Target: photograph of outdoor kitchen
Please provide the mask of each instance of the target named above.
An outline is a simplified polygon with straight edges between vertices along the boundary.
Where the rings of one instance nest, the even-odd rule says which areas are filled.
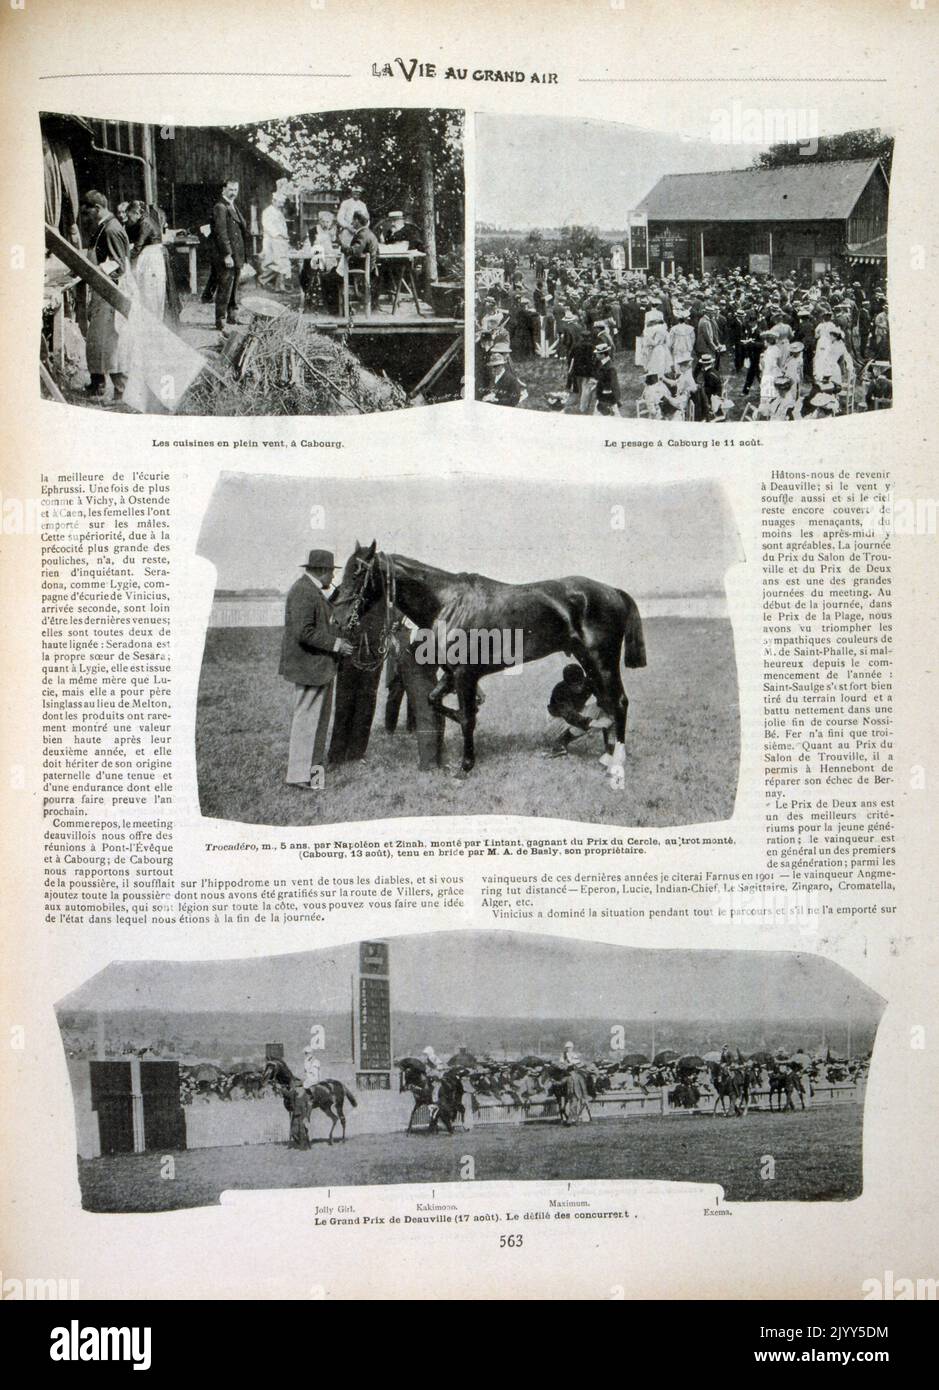
[[[381,109],[325,112],[230,127],[159,126],[65,114],[42,113],[46,245],[40,368],[42,396],[63,403],[126,412],[237,416],[359,414],[458,399],[463,389],[464,239],[463,116],[454,111]]]

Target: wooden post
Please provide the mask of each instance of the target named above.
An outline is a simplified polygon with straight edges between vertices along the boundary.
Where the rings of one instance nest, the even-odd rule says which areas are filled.
[[[45,247],[126,318],[131,314],[132,302],[100,269],[67,241],[57,230],[46,224],[45,231]]]
[[[425,287],[429,297],[431,284],[438,278],[434,176],[434,169],[427,124],[429,118],[422,113],[417,113],[419,122],[419,158],[421,181],[422,220],[426,257],[424,265],[425,273]]]

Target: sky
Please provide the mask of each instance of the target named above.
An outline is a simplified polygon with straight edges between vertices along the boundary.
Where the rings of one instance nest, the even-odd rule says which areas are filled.
[[[311,547],[332,549],[340,566],[349,556],[357,538],[365,545],[376,537],[379,548],[452,571],[472,571],[510,583],[579,574],[623,588],[634,595],[722,593],[726,569],[742,557],[736,528],[722,489],[710,481],[621,488],[450,477],[442,481],[405,479],[351,481],[228,473],[221,476],[206,514],[197,549],[216,565],[218,589],[271,588],[283,592],[292,584]],[[309,518],[313,507],[325,509],[323,529],[311,530]],[[611,507],[624,507],[622,530],[611,527]]]
[[[685,141],[679,137],[608,122],[548,117],[480,115],[477,119],[476,172],[476,221],[513,228],[591,225],[606,229],[624,229],[628,215],[664,174],[749,166],[756,150],[753,146],[717,146],[706,140]]]
[[[758,153],[777,140],[771,123],[767,141],[727,143],[726,132],[736,130],[743,134],[760,129],[759,120],[767,106],[766,94],[745,93],[712,113],[707,95],[702,100],[692,133],[676,135],[613,122],[553,117],[478,115],[476,130],[476,220],[507,228],[545,228],[569,225],[597,226],[602,230],[622,230],[630,213],[665,174],[748,168]],[[766,111],[767,119],[777,118],[784,139],[881,125],[878,108],[866,91],[852,97],[854,104],[849,111],[841,88],[838,112],[805,107],[791,111],[775,102]]]
[[[883,1001],[847,971],[816,955],[776,952],[641,949],[500,930],[490,932],[465,930],[400,937],[389,942],[392,998],[396,1011],[510,1018],[608,1017],[619,1020],[662,1018],[672,1020],[737,1019],[861,1021],[877,1019]],[[343,1010],[348,1007],[357,946],[248,960],[199,962],[115,962],[57,1004],[58,1010],[88,1009],[111,1010],[155,1009],[176,1012]]]

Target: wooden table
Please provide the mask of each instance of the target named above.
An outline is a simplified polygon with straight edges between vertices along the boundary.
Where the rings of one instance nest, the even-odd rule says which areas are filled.
[[[198,242],[173,242],[172,245],[175,251],[181,254],[188,254],[188,271],[189,291],[194,297],[198,292],[197,256]]]
[[[391,247],[379,246],[379,265],[389,265],[392,269],[394,289],[391,311],[392,316],[396,311],[402,291],[409,293],[413,301],[418,316],[423,315],[415,277],[415,265],[425,258],[425,253],[414,250],[401,250]]]

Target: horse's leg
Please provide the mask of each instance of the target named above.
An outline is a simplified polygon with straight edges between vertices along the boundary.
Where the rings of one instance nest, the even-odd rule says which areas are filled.
[[[331,1103],[327,1102],[323,1107],[325,1113],[331,1122],[328,1137],[328,1144],[332,1147],[333,1139],[333,1135],[338,1118]]]
[[[614,720],[612,729],[605,732],[604,739],[611,767],[617,766],[622,767],[625,762],[625,740],[628,706],[628,701],[622,682],[619,666],[619,647],[612,651],[590,644],[586,635],[583,650],[583,663],[601,709]]]
[[[451,670],[445,669],[443,675],[427,696],[428,702],[437,713],[462,725],[462,715],[460,711],[451,708],[444,703],[444,697],[454,691],[454,676]]]
[[[460,717],[463,734],[463,755],[461,765],[462,771],[466,773],[472,770],[475,764],[475,753],[474,738],[477,714],[477,687],[479,678],[477,672],[461,667],[455,678],[455,689],[459,701]]]

